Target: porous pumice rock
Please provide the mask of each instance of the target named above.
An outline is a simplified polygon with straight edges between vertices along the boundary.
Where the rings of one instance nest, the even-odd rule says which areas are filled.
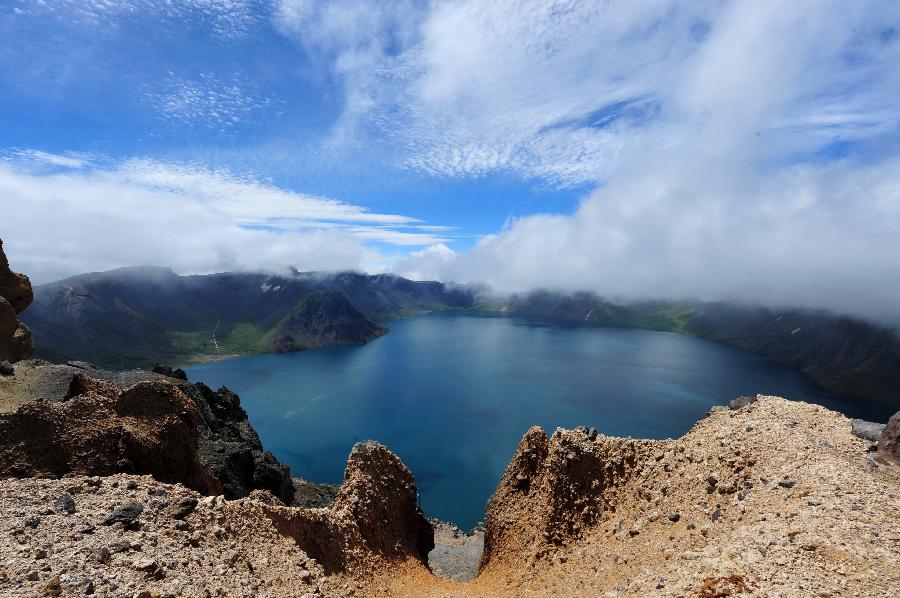
[[[32,287],[27,276],[13,272],[10,268],[0,239],[0,362],[6,361],[12,363],[25,359],[31,356],[33,349],[31,332],[23,323],[18,320],[17,315],[29,306],[33,299]]]

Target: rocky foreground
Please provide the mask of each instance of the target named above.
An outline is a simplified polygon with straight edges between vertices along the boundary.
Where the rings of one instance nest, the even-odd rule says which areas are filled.
[[[413,477],[397,458],[375,443],[358,445],[351,454],[346,477],[334,506],[322,509],[286,507],[265,490],[235,501],[203,496],[179,484],[164,484],[148,476],[65,477],[60,479],[5,479],[0,490],[0,595],[9,596],[620,596],[900,596],[900,470],[888,452],[871,452],[871,442],[851,434],[851,420],[821,407],[764,396],[732,409],[717,408],[681,439],[658,441],[610,438],[585,430],[557,430],[549,439],[538,427],[527,432],[487,509],[485,544],[477,579],[460,584],[437,578],[428,570],[423,556],[430,548],[431,528],[417,510]]]

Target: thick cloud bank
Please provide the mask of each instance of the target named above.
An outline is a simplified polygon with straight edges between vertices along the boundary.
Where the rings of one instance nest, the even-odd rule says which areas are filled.
[[[900,316],[900,126],[900,17],[900,5],[887,2],[784,2],[658,3],[571,3],[555,17],[546,3],[525,3],[507,19],[496,18],[502,2],[482,10],[467,2],[442,5],[446,27],[430,20],[422,45],[424,71],[405,91],[414,98],[417,143],[433,168],[442,138],[465,137],[470,147],[503,149],[495,133],[516,146],[507,154],[532,175],[567,184],[591,179],[600,183],[573,214],[521,217],[461,254],[439,245],[412,254],[395,267],[400,273],[464,282],[486,282],[503,291],[545,287],[594,290],[612,296],[695,297],[823,307],[877,318]],[[471,37],[478,40],[477,68],[450,60],[447,44]],[[565,37],[556,25],[574,20],[592,24],[577,37]],[[449,122],[446,135],[430,135],[426,122]],[[519,44],[505,37],[525,33]],[[498,47],[513,49],[494,58]],[[474,35],[489,30],[497,36]]]

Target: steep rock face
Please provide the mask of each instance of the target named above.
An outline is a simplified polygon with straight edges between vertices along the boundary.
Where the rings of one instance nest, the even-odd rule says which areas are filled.
[[[27,403],[14,412],[0,415],[0,475],[18,477],[54,477],[66,475],[110,475],[116,473],[149,474],[164,482],[180,482],[203,493],[214,494],[221,492],[221,484],[202,467],[197,457],[199,413],[194,403],[174,385],[161,381],[142,382],[123,390],[107,383],[79,374],[73,378],[68,398],[60,402],[39,401]]]
[[[295,492],[289,467],[278,462],[272,453],[264,450],[257,434],[250,424],[246,413],[241,406],[238,395],[223,387],[214,392],[203,383],[191,384],[184,382],[178,385],[194,397],[195,402],[208,405],[212,416],[204,419],[205,425],[199,445],[199,459],[209,472],[222,481],[225,498],[232,499],[248,496],[255,489],[267,490],[286,504],[291,504]]]
[[[16,362],[31,356],[33,348],[31,330],[17,319],[17,315],[30,305],[33,297],[31,284],[27,276],[12,272],[10,268],[0,240],[0,361]]]

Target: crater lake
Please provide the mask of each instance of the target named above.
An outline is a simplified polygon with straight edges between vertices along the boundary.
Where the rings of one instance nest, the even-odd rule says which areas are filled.
[[[723,405],[739,395],[771,394],[820,404],[856,417],[869,415],[865,404],[833,398],[803,375],[748,352],[683,335],[626,328],[577,327],[527,318],[441,312],[388,323],[390,333],[363,346],[331,347],[293,353],[242,357],[186,368],[192,381],[202,381],[214,388],[225,385],[237,393],[265,447],[290,466],[294,475],[316,482],[340,483],[348,454],[354,443],[370,439],[383,443],[406,463],[416,478],[424,513],[469,529],[483,519],[483,511],[522,435],[535,424],[551,433],[557,427],[593,426],[606,435],[652,438],[679,437],[714,405]]]

